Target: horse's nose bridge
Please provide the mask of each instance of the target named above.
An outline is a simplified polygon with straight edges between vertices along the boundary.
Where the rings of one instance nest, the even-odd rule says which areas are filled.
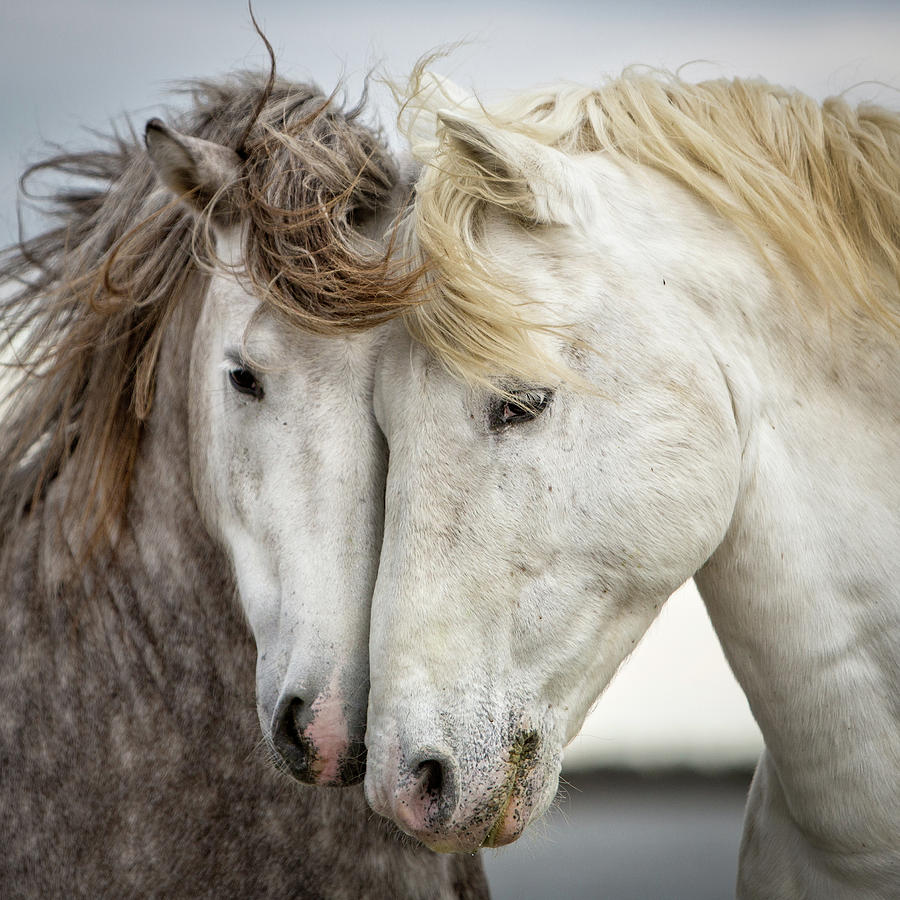
[[[303,584],[293,592],[300,600],[283,604],[276,643],[280,656],[281,668],[277,673],[280,694],[294,693],[309,704],[326,695],[343,697],[346,705],[360,707],[364,715],[368,693],[369,671],[369,633],[368,604],[360,611],[359,604],[363,594],[363,585],[348,585],[335,577],[330,583],[323,582],[315,593],[306,589],[310,585]],[[319,567],[330,567],[332,559],[319,560]]]

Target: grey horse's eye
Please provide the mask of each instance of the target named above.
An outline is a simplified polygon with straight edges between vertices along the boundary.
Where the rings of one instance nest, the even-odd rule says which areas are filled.
[[[500,430],[509,426],[532,420],[542,413],[550,404],[553,398],[553,392],[548,389],[532,389],[514,390],[509,392],[509,396],[499,396],[492,401],[488,413],[489,427],[493,430]]]
[[[261,400],[264,395],[263,388],[255,373],[251,370],[245,367],[236,367],[228,371],[228,375],[229,381],[233,388],[239,392],[253,397],[257,400]]]

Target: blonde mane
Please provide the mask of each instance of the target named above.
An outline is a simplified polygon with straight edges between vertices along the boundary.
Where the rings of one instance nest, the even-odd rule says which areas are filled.
[[[406,234],[430,263],[430,298],[405,314],[411,333],[435,351],[456,374],[479,383],[502,372],[533,379],[554,369],[533,340],[536,331],[552,330],[528,304],[511,295],[496,261],[484,258],[478,246],[479,223],[489,205],[515,208],[515,186],[483,168],[444,136],[436,115],[445,109],[527,137],[570,154],[606,152],[662,172],[696,194],[748,237],[787,292],[798,276],[829,309],[864,312],[894,329],[900,327],[900,114],[871,104],[854,108],[838,96],[820,103],[800,93],[756,80],[717,80],[692,85],[669,73],[632,69],[596,88],[567,85],[522,94],[489,108],[425,69],[424,60],[398,95],[401,105],[400,125],[425,168],[417,185],[414,218]]]

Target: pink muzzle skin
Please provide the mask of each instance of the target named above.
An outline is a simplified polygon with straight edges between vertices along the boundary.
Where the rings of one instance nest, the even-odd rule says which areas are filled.
[[[325,690],[317,694],[310,705],[306,706],[302,698],[286,692],[273,717],[271,736],[273,747],[296,779],[306,784],[344,786],[359,783],[365,775],[366,751],[363,741],[364,725],[363,714],[348,703],[335,673]],[[357,730],[352,717],[355,711],[360,712],[360,722]]]
[[[481,846],[495,848],[512,843],[522,834],[531,817],[533,809],[529,804],[524,803],[514,792],[510,797],[508,803]]]
[[[313,715],[312,721],[305,727],[303,737],[308,741],[314,755],[312,766],[316,784],[325,785],[341,784],[342,780],[341,773],[341,763],[348,755],[350,747],[349,724],[343,710],[343,703],[338,695],[330,694],[326,696],[320,695],[313,704],[311,708]]]

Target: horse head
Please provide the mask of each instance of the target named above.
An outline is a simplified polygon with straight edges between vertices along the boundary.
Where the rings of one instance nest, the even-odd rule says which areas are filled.
[[[670,214],[655,212],[653,190],[611,159],[572,156],[520,134],[457,116],[443,116],[444,152],[417,186],[418,234],[438,269],[436,292],[410,322],[414,334],[439,335],[459,353],[440,356],[408,335],[396,334],[380,355],[374,397],[376,415],[389,443],[385,536],[372,610],[367,792],[372,807],[436,850],[469,850],[513,841],[554,798],[564,745],[576,734],[591,706],[670,594],[707,560],[727,530],[740,475],[741,441],[726,380],[709,350],[704,329],[663,279],[691,271],[690,254],[672,233]],[[687,203],[675,203],[671,215],[705,219]],[[460,372],[469,340],[478,369]],[[500,334],[485,354],[482,335]],[[480,181],[486,182],[482,203],[473,205]],[[708,219],[704,238],[718,239]],[[452,333],[462,315],[468,329]]]
[[[245,161],[231,148],[175,131],[152,119],[146,130],[146,145],[161,183],[203,220],[193,239],[211,243],[208,285],[192,337],[187,381],[192,489],[205,526],[230,559],[238,596],[257,646],[257,710],[264,737],[293,776],[307,783],[341,785],[361,780],[365,764],[364,730],[367,698],[369,605],[381,540],[386,452],[369,406],[373,361],[380,339],[378,329],[353,336],[327,336],[287,323],[247,272],[248,224],[238,189]],[[386,210],[365,210],[355,223],[359,241],[376,248]],[[298,218],[311,212],[295,209]]]

